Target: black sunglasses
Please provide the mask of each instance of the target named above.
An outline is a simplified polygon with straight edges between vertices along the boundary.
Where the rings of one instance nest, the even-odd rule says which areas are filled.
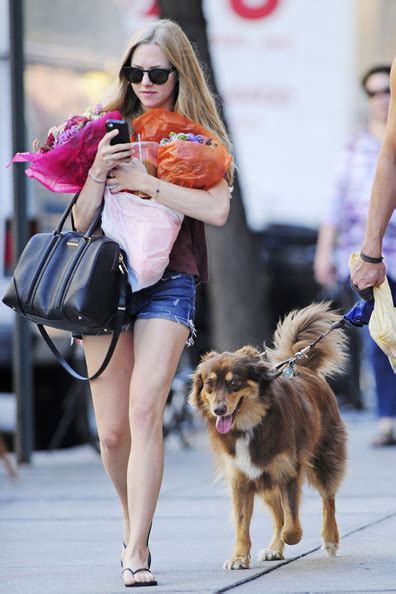
[[[176,68],[172,67],[168,69],[162,68],[155,68],[148,70],[140,69],[140,68],[124,66],[122,70],[128,81],[134,84],[141,83],[143,79],[144,73],[147,73],[150,80],[153,84],[161,85],[167,83],[170,73],[176,70]]]
[[[367,96],[371,98],[376,96],[385,94],[386,95],[390,95],[390,91],[391,92],[389,87],[387,87],[382,89],[376,90],[372,90],[366,89]]]

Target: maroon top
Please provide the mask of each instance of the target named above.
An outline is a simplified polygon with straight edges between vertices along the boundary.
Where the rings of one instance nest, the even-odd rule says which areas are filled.
[[[204,222],[185,216],[182,223],[181,228],[171,251],[169,262],[169,268],[176,271],[189,273],[195,275],[200,282],[208,282],[208,267],[207,248]]]

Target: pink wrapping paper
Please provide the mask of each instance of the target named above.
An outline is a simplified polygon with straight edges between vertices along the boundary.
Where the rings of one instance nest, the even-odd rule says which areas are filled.
[[[122,119],[121,113],[117,111],[107,113],[101,117],[88,123],[71,137],[67,142],[56,148],[44,153],[17,153],[10,163],[30,161],[32,164],[25,172],[28,177],[35,179],[51,191],[55,192],[74,193],[79,191],[83,186],[95,157],[98,144],[106,132],[105,122],[109,119]]]

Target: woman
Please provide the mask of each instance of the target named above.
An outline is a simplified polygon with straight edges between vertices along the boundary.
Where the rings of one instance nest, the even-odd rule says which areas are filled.
[[[171,252],[169,266],[161,280],[153,286],[130,295],[127,310],[128,330],[122,333],[112,359],[106,370],[91,386],[103,463],[120,499],[124,518],[123,580],[126,586],[155,585],[156,581],[151,571],[148,538],[163,475],[163,448],[162,425],[164,407],[183,347],[193,327],[196,281],[207,281],[207,261],[204,223],[222,226],[228,217],[233,169],[232,165],[223,180],[208,191],[184,188],[152,177],[138,160],[131,158],[131,144],[110,145],[110,141],[118,132],[113,131],[106,134],[99,144],[95,160],[74,209],[74,218],[77,229],[84,232],[100,209],[106,183],[113,193],[122,189],[144,192],[159,202],[185,215],[180,232]],[[210,129],[229,147],[230,144],[191,44],[179,26],[168,20],[161,20],[133,36],[120,68],[118,93],[106,109],[119,110],[128,121],[148,110],[158,108],[178,112]],[[101,362],[109,344],[109,336],[85,336],[83,342],[87,365],[90,372]]]

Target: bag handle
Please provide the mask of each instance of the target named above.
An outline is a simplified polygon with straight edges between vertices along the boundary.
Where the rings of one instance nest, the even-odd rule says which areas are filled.
[[[121,332],[125,313],[127,289],[127,281],[125,277],[125,281],[122,283],[116,317],[116,323],[109,348],[101,365],[97,371],[92,376],[85,376],[81,375],[74,369],[70,365],[61,354],[48,334],[45,328],[42,324],[37,324],[38,330],[49,348],[57,360],[68,373],[78,380],[85,381],[95,380],[107,367],[113,354]]]
[[[63,213],[55,230],[54,231],[54,235],[60,235],[66,220],[69,215],[79,196],[80,192],[77,192],[73,197],[70,202],[66,207]],[[100,208],[98,215],[94,219],[84,235],[84,240],[89,240],[100,221],[102,208]]]

